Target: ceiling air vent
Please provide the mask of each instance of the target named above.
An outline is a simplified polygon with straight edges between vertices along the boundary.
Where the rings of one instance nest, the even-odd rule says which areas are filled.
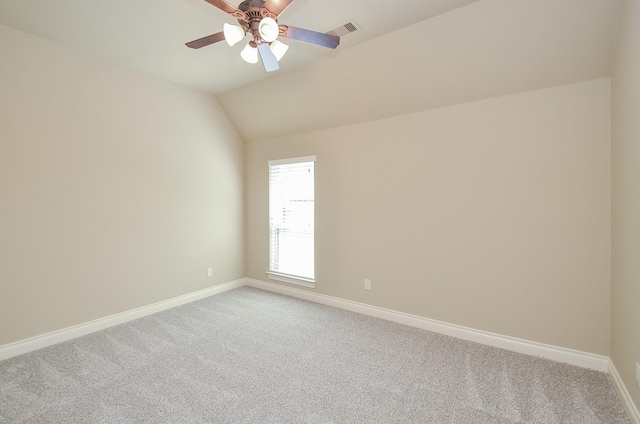
[[[357,23],[353,20],[327,31],[327,34],[329,34],[341,37],[359,30],[362,30]]]

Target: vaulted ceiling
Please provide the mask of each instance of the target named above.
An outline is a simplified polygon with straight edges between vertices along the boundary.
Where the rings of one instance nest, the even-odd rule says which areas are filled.
[[[261,66],[247,64],[238,56],[243,43],[230,47],[223,42],[197,50],[187,49],[183,43],[220,31],[224,22],[234,23],[234,19],[202,0],[111,0],[107,2],[92,0],[3,0],[0,4],[0,23],[67,45],[145,73],[216,95],[245,140],[251,142],[383,118],[513,93],[610,76],[620,5],[620,0],[397,0],[388,2],[325,0],[296,0],[280,17],[279,22],[323,32],[349,21],[355,21],[361,29],[344,37],[336,51],[289,40],[291,48],[281,62],[279,71],[267,74]]]

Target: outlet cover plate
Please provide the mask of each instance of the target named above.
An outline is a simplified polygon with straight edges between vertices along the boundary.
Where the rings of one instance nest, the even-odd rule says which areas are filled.
[[[636,372],[636,384],[640,389],[640,363],[636,363],[635,365],[637,366],[635,368]]]

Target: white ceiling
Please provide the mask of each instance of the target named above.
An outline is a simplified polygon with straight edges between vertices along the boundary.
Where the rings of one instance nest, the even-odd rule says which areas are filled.
[[[244,86],[217,96],[229,116],[236,125],[245,141],[250,142],[314,131],[412,113],[424,110],[610,76],[617,30],[620,2],[616,0],[482,0],[349,48],[336,57],[318,59],[313,63],[261,81]]]
[[[234,18],[202,0],[1,0],[0,5],[0,23],[54,41],[94,54],[118,63],[173,82],[217,94],[269,76],[260,64],[252,65],[245,63],[239,55],[244,43],[229,47],[224,41],[198,50],[187,49],[184,43],[221,31],[224,22],[237,23]],[[381,2],[362,0],[295,0],[280,17],[279,22],[316,31],[324,32],[354,19],[363,29],[344,38],[340,50],[479,0],[397,0]],[[291,69],[323,56],[340,54],[329,49],[294,41],[285,41],[291,48],[281,62],[281,72]],[[228,0],[233,5],[239,4],[241,0]]]
[[[224,22],[234,23],[233,18],[202,0],[0,0],[0,23],[60,43],[173,82],[215,94],[245,141],[250,142],[340,126],[514,93],[610,76],[621,0],[348,0],[295,0],[279,19],[281,23],[323,32],[354,19],[363,30],[345,36],[336,51],[293,41],[279,71],[267,74],[260,64],[249,65],[238,56],[243,43],[230,47],[223,42],[197,50],[188,49],[183,43],[220,31]]]

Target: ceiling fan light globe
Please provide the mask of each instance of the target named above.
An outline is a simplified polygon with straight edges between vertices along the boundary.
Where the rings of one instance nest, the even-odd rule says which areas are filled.
[[[289,47],[288,45],[277,40],[275,40],[270,44],[270,48],[271,50],[274,54],[278,62],[282,58],[287,51]]]
[[[243,59],[244,60],[249,63],[254,64],[258,62],[258,52],[257,48],[249,46],[251,44],[247,44],[240,54]]]
[[[258,28],[260,35],[265,42],[271,42],[275,41],[278,37],[279,33],[279,28],[277,22],[273,19],[268,17],[264,17],[260,22]]]
[[[239,26],[235,25],[231,25],[226,22],[223,26],[223,30],[225,39],[230,46],[234,45],[241,41],[245,36],[245,32],[243,28]]]

